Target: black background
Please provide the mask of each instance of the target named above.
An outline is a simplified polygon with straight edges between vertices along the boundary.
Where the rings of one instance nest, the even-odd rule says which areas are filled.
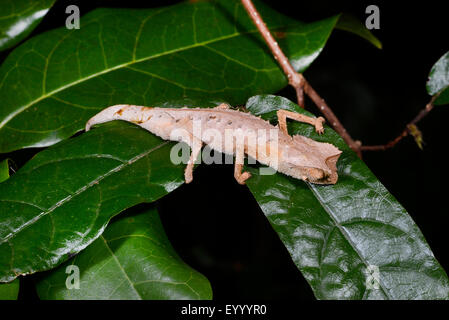
[[[305,1],[265,0],[275,9],[299,20],[311,22],[343,12],[351,13],[364,22],[366,18],[365,8],[372,3],[380,7],[380,30],[372,31],[384,45],[380,51],[363,39],[343,31],[336,30],[320,56],[305,73],[307,79],[333,109],[352,136],[366,144],[382,144],[396,136],[430,99],[425,90],[425,85],[430,68],[449,49],[447,12],[443,1],[427,1],[417,4],[407,1]],[[164,226],[171,242],[179,254],[186,262],[210,279],[216,299],[240,298],[263,299],[314,299],[311,289],[297,269],[248,190],[234,182],[232,165],[202,165],[195,170],[193,183],[181,187],[157,203]],[[449,271],[449,257],[446,247],[446,232],[449,220],[447,205],[447,162],[446,151],[448,135],[446,129],[449,106],[439,106],[418,125],[424,135],[425,146],[422,152],[409,136],[393,149],[385,152],[364,153],[364,160],[380,180],[407,210],[422,231],[439,262]],[[178,2],[174,1],[58,1],[33,34],[64,25],[66,17],[65,8],[71,4],[79,5],[82,15],[97,7],[153,7]],[[19,167],[37,150],[19,151],[11,155]],[[21,290],[20,299],[36,298],[30,278],[23,281],[27,290]],[[287,88],[277,94],[296,100],[293,89]],[[314,113],[319,113],[308,100],[307,108]],[[11,51],[0,54],[1,61]]]

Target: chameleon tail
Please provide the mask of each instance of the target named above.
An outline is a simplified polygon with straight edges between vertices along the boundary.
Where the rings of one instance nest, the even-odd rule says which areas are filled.
[[[139,124],[143,122],[147,119],[147,112],[145,111],[149,111],[153,108],[131,105],[115,105],[107,108],[103,110],[88,120],[85,127],[85,131],[89,131],[89,130],[93,125],[110,121],[115,120],[122,120]]]

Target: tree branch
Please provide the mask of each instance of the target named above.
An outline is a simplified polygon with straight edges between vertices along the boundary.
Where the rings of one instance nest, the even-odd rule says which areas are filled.
[[[295,70],[279,46],[266,26],[264,22],[251,0],[241,0],[242,3],[251,19],[258,29],[263,38],[288,79],[288,83],[296,90],[297,99],[300,106],[304,108],[304,93],[308,95],[337,133],[341,136],[351,149],[357,153],[361,159],[361,151],[379,151],[389,149],[393,147],[405,137],[410,134],[413,134],[412,129],[416,129],[415,125],[429,113],[434,108],[434,101],[438,98],[439,94],[434,95],[430,101],[426,106],[405,128],[398,136],[386,144],[382,145],[362,146],[361,141],[355,141],[346,130],[332,110],[302,75]]]
[[[414,119],[406,125],[405,129],[395,138],[389,142],[383,145],[361,146],[360,149],[362,151],[384,151],[392,148],[405,137],[410,134],[411,134],[410,129],[414,126],[433,110],[434,106],[434,101],[438,98],[439,94],[435,94],[431,99],[424,109],[422,109]]]
[[[288,79],[288,83],[295,88],[297,96],[298,104],[304,109],[304,100],[303,93],[304,79],[301,74],[297,73],[281,49],[264,22],[259,13],[253,4],[251,0],[242,0],[242,3],[249,15],[252,20],[258,29],[261,35],[270,49],[274,57],[277,61]]]
[[[296,90],[298,104],[304,108],[304,93],[306,93],[317,106],[321,112],[334,129],[344,140],[349,146],[353,150],[361,157],[360,146],[360,142],[354,141],[328,105],[318,94],[302,75],[295,70],[271,34],[251,0],[241,0],[242,3],[251,19],[258,29],[261,35],[270,49],[274,57],[277,61],[288,79],[288,83]]]

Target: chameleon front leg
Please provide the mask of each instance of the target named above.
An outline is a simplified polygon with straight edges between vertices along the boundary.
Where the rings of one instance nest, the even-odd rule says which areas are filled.
[[[314,118],[310,117],[297,113],[282,109],[277,111],[277,115],[278,119],[279,127],[281,131],[288,135],[287,122],[287,118],[295,120],[301,122],[307,123],[315,126],[315,128],[316,132],[320,134],[324,133],[324,129],[323,124],[326,120],[322,117]]]
[[[184,172],[185,180],[187,184],[191,182],[193,179],[193,170],[195,162],[198,157],[199,153],[200,155],[202,145],[202,141],[192,136],[191,156],[190,157]]]
[[[246,180],[250,178],[252,175],[248,172],[242,172],[244,161],[244,150],[243,146],[237,146],[236,151],[236,160],[234,170],[234,176],[236,180],[239,184],[244,185]]]

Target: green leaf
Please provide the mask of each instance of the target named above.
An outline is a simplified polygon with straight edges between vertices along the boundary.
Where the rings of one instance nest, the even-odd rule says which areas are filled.
[[[438,105],[449,104],[449,52],[447,52],[435,63],[430,72],[429,77],[427,84],[427,91],[432,97],[436,94],[440,94],[440,95],[433,104]]]
[[[16,279],[10,283],[6,283],[0,284],[0,300],[17,300],[18,296],[20,283],[19,279]]]
[[[445,89],[434,102],[434,105],[445,105],[449,104],[449,89]]]
[[[371,31],[367,29],[365,25],[355,17],[353,15],[344,13],[345,14],[341,14],[335,27],[338,29],[353,33],[368,41],[372,44],[379,49],[382,49],[382,44],[378,38],[373,35]]]
[[[264,43],[240,2],[236,0],[220,0],[207,2],[183,3],[159,9],[97,9],[83,16],[80,29],[69,30],[64,27],[40,34],[21,45],[10,54],[0,69],[0,96],[2,103],[0,110],[0,154],[22,148],[48,146],[66,138],[83,129],[86,120],[103,108],[115,104],[133,104],[150,106],[158,102],[189,97],[193,99],[222,99],[234,105],[244,103],[250,96],[261,93],[274,93],[288,84],[286,78]],[[279,31],[279,43],[297,70],[304,70],[320,53],[336,23],[338,16],[309,24],[300,23],[276,12],[261,3],[256,3],[269,27]]]
[[[140,209],[120,217],[111,223],[100,237],[75,257],[54,270],[47,273],[37,282],[37,291],[40,299],[112,299],[117,300],[158,299],[212,299],[212,293],[209,281],[202,275],[184,263],[176,253],[168,240],[156,209]],[[79,289],[67,289],[66,282],[71,270],[66,271],[68,266],[76,266],[80,272]]]
[[[445,272],[437,261],[419,229],[405,210],[377,179],[367,167],[331,128],[327,127],[324,135],[318,136],[311,125],[291,123],[289,133],[307,136],[319,141],[332,143],[343,151],[338,164],[339,181],[334,185],[318,185],[308,184],[281,174],[261,175],[253,168],[247,168],[254,174],[246,183],[273,227],[288,250],[294,262],[311,286],[317,298],[322,299],[449,299],[449,281]],[[250,99],[247,104],[248,111],[269,119],[274,119],[275,111],[281,108],[311,115],[285,98],[272,96],[258,96]],[[368,274],[378,270],[379,281],[367,286],[367,280],[373,280]]]
[[[13,282],[5,284],[0,284],[0,300],[17,300],[19,289],[19,279],[17,279],[13,281]],[[8,161],[7,159],[0,162],[0,182],[2,182],[8,179],[9,177],[9,168]]]
[[[0,51],[10,48],[25,38],[40,22],[55,2],[55,0],[35,0],[31,1],[27,0],[2,0],[0,3]]]
[[[9,177],[9,168],[8,159],[7,159],[0,162],[0,182],[2,182],[8,179]]]
[[[121,121],[114,121],[101,126],[75,138],[64,141],[39,153],[8,180],[0,184],[0,226],[5,226],[0,229],[0,282],[9,282],[20,274],[26,274],[53,268],[84,248],[100,236],[111,217],[138,203],[155,201],[175,189],[184,182],[183,171],[185,165],[175,165],[170,161],[169,154],[172,143],[160,139],[140,127]]]

